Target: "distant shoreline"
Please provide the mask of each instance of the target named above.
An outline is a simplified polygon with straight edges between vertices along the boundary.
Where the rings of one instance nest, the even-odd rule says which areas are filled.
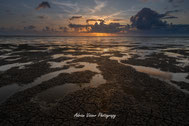
[[[50,36],[47,36],[43,35],[45,36],[31,35],[0,35],[0,38],[5,37],[14,37],[12,38],[17,37],[145,37],[149,38],[154,37],[165,37],[174,38],[178,37],[187,38],[189,37],[189,35],[135,35],[121,36],[52,36],[54,35]]]

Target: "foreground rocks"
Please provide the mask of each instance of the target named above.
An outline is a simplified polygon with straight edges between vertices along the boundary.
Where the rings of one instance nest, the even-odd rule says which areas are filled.
[[[165,82],[152,78],[145,74],[137,72],[132,68],[111,60],[107,57],[99,58],[90,57],[86,58],[81,58],[73,62],[89,62],[98,64],[103,76],[107,81],[107,83],[102,85],[97,88],[87,88],[77,91],[66,96],[61,99],[53,106],[46,108],[41,107],[39,103],[32,102],[32,98],[42,91],[55,86],[67,83],[84,83],[89,82],[92,77],[95,73],[88,71],[80,72],[69,74],[61,74],[55,78],[45,82],[39,85],[21,92],[19,92],[10,98],[0,106],[0,125],[6,126],[17,125],[43,125],[47,126],[54,125],[74,126],[78,125],[87,126],[105,125],[109,126],[122,125],[154,125],[152,126],[167,125],[175,126],[178,125],[189,125],[189,96],[183,92],[179,91]],[[112,114],[117,116],[113,119],[100,117],[92,118],[77,118],[73,116],[77,113],[84,114],[90,113],[95,114],[103,113],[111,115]]]

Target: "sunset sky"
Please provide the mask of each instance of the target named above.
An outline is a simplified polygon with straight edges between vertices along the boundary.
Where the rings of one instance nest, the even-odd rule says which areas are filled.
[[[80,32],[81,29],[77,30],[69,27],[69,24],[73,24],[82,25],[82,27],[86,25],[94,25],[95,22],[100,23],[102,19],[104,24],[117,23],[124,26],[124,25],[131,24],[130,18],[138,13],[141,9],[145,8],[149,8],[156,12],[160,14],[164,14],[170,11],[169,16],[174,17],[165,19],[168,23],[179,24],[189,24],[189,0],[0,0],[0,33],[9,32],[19,32],[26,31],[31,33],[40,32],[46,32],[48,31],[54,33],[62,32],[66,33],[75,32]],[[84,29],[82,32],[86,32]]]

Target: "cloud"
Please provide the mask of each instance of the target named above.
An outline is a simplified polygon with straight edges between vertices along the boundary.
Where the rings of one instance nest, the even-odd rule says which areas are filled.
[[[185,0],[168,0],[169,4],[170,3],[175,7],[179,7],[181,3],[182,4]]]
[[[12,11],[8,9],[4,11],[8,14],[6,15],[14,15],[16,14],[12,12]]]
[[[104,20],[102,19],[87,19],[86,21],[87,25],[88,23],[93,21],[98,22],[96,21],[104,22]]]
[[[143,8],[143,9],[136,14],[136,15],[131,17],[130,20],[132,24],[132,26],[137,28],[140,29],[151,29],[153,27],[166,26],[167,24],[167,23],[162,21],[161,19],[167,19],[178,18],[174,16],[169,15],[171,14],[169,13],[178,12],[178,10],[168,11],[166,13],[162,14],[157,13],[157,12],[152,10],[149,8]]]
[[[124,21],[126,19],[112,19],[112,21]]]
[[[163,19],[174,19],[179,17],[171,16],[167,16],[162,18]]]
[[[22,4],[24,8],[28,9],[32,9],[34,8],[28,5],[23,3],[24,4]]]
[[[82,18],[82,16],[71,16],[73,17],[69,18],[69,20],[73,20]]]
[[[81,28],[90,27],[92,25],[86,25],[76,24],[72,24],[72,23],[68,25],[70,28]]]
[[[38,16],[37,17],[37,18],[42,19],[48,19],[48,16],[42,15]]]
[[[116,12],[112,14],[107,16],[109,18],[117,16],[127,11],[119,11],[117,12]]]
[[[58,6],[66,12],[69,13],[77,13],[81,10],[80,9],[77,4],[77,3],[64,2],[52,1],[52,3]]]
[[[50,4],[47,2],[43,2],[41,3],[40,3],[36,9],[37,10],[39,10],[43,8],[51,8]]]
[[[100,10],[106,6],[106,2],[103,2],[98,0],[94,0],[94,1],[96,5],[93,9],[88,9],[90,10],[92,14],[97,12],[98,11],[102,11]]]
[[[150,0],[139,0],[143,2],[148,2]]]
[[[72,23],[68,25],[69,28],[74,29],[75,32],[78,32],[83,29],[88,30],[89,27],[91,27],[91,25],[87,25],[77,24],[72,24]]]
[[[173,3],[173,2],[180,3],[184,2],[184,0],[168,0],[168,2]]]
[[[118,23],[117,23],[104,24],[104,22],[99,23],[101,24],[97,24],[97,23],[91,27],[91,28],[90,32],[105,33],[118,33],[122,31],[123,30],[124,30],[122,25],[121,25]]]
[[[181,3],[185,1],[183,0],[166,0],[170,3],[174,3],[173,2],[177,3]],[[143,2],[154,1],[158,1],[156,0],[139,0]]]
[[[173,19],[178,18],[178,17],[170,15],[170,14],[180,12],[180,10],[173,10],[169,11],[165,12],[165,14],[161,14],[165,16],[161,18],[163,19]]]
[[[163,1],[167,2],[173,5],[173,7],[179,7],[181,3],[182,3],[186,0],[162,0]],[[157,1],[155,2],[160,1],[160,0],[139,0],[142,2],[154,2]]]
[[[180,10],[170,10],[172,11],[167,11],[165,14],[167,15],[173,13],[180,12]]]
[[[50,31],[50,27],[47,26],[43,28],[43,31]]]
[[[93,25],[89,25],[73,24],[69,24],[69,27],[74,29],[74,30],[78,32],[83,29],[89,33],[119,33],[123,31],[125,31],[125,25],[121,25],[118,23],[116,23],[104,24],[104,21],[100,23],[101,24],[96,23]]]
[[[25,25],[24,30],[34,30],[36,27],[33,25],[28,25],[30,26],[26,26]]]
[[[47,32],[48,34],[48,32],[52,33],[55,32],[53,33],[57,32],[58,32],[55,28],[47,26],[45,26],[42,30],[43,32]]]
[[[58,28],[64,32],[68,32],[68,28],[66,27],[59,26],[61,27]]]
[[[22,25],[23,24],[27,23],[27,21],[21,21]]]

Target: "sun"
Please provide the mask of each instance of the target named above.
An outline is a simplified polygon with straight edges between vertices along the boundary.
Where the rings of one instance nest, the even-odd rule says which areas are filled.
[[[88,33],[88,36],[118,36],[116,34],[108,33]]]

